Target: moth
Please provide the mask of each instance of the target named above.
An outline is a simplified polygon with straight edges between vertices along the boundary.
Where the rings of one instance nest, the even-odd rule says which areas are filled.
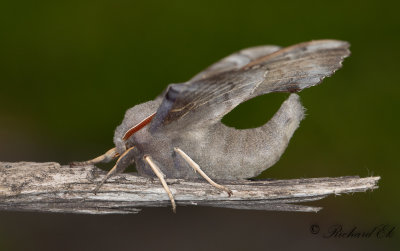
[[[158,177],[169,197],[174,213],[176,209],[175,200],[164,178],[176,178],[192,180],[202,178],[206,179],[211,185],[231,195],[232,191],[227,187],[217,183],[212,180],[234,180],[250,178],[256,176],[277,162],[283,153],[304,115],[304,109],[296,92],[318,84],[326,77],[331,75],[342,66],[342,61],[350,54],[348,42],[335,40],[316,40],[282,48],[278,46],[269,45],[248,48],[232,54],[213,64],[186,82],[178,84],[170,84],[163,93],[153,100],[137,105],[127,110],[121,124],[116,128],[114,138],[115,147],[98,157],[88,161],[71,163],[75,165],[83,165],[109,162],[117,158],[116,164],[97,186],[94,192],[98,191],[104,182],[114,175],[122,172],[134,162],[139,175],[149,177]],[[286,92],[291,93],[270,121],[258,128],[240,130],[226,126],[221,121],[222,117],[228,113],[239,104],[260,95],[272,92]]]

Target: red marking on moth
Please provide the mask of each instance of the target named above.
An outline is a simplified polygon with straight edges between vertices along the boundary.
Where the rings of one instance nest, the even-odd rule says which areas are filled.
[[[136,125],[129,129],[124,135],[122,139],[126,141],[128,139],[135,133],[151,122],[156,113],[153,113],[153,114],[149,116]]]

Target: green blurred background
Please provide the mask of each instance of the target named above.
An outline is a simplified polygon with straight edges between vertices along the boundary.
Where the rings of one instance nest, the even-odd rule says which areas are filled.
[[[142,214],[130,216],[82,216],[0,212],[0,250],[40,249],[118,249],[153,248],[178,249],[182,248],[242,250],[248,248],[263,250],[274,247],[318,249],[323,248],[360,249],[393,249],[400,241],[398,228],[391,239],[327,240],[309,233],[309,224],[318,223],[323,229],[338,222],[348,229],[355,226],[365,230],[384,223],[399,227],[399,160],[398,156],[399,132],[399,66],[400,22],[397,1],[310,1],[122,1],[6,1],[0,2],[0,161],[56,161],[61,163],[92,158],[112,147],[113,130],[120,123],[127,108],[155,97],[170,83],[183,82],[213,62],[237,50],[255,45],[272,44],[285,46],[314,39],[331,38],[350,41],[352,54],[344,63],[344,67],[320,85],[303,91],[300,95],[308,115],[296,132],[286,152],[277,164],[262,174],[262,178],[328,177],[354,175],[366,176],[377,175],[382,177],[377,191],[329,198],[312,204],[326,207],[318,214],[258,212],[203,208],[178,208],[178,214],[173,216],[169,209],[145,209]],[[224,118],[226,124],[240,128],[256,127],[265,123],[279,107],[288,94],[270,94],[246,102]]]

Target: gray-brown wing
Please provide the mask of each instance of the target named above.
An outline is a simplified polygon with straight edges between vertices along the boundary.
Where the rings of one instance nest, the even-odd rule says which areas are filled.
[[[343,59],[350,54],[348,42],[333,40],[319,40],[299,44],[282,49],[252,61],[238,69],[234,69],[215,74],[205,78],[196,79],[182,84],[173,84],[169,86],[161,104],[151,124],[150,131],[155,132],[161,130],[179,130],[183,128],[189,129],[198,126],[208,126],[218,121],[226,114],[239,104],[256,96],[271,92],[298,92],[305,88],[318,84],[326,77],[331,75],[341,67]]]
[[[223,72],[238,69],[261,57],[268,55],[279,50],[281,47],[273,45],[268,45],[264,46],[259,46],[248,48],[241,50],[221,59],[193,77],[190,81],[195,81],[208,78],[214,75],[219,74]]]
[[[210,78],[211,76],[220,74],[227,71],[233,70],[237,70],[253,61],[270,54],[279,50],[281,47],[274,45],[265,45],[263,46],[258,46],[247,48],[231,54],[223,58],[205,69],[197,74],[188,81],[191,82],[203,79]],[[166,93],[167,89],[166,89],[155,99],[163,99]]]

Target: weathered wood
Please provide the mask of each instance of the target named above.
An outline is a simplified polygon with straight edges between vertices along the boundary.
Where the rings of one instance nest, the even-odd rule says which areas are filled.
[[[158,180],[153,180],[130,174],[120,174],[109,180],[96,195],[92,192],[96,185],[106,173],[93,166],[76,167],[72,168],[52,162],[44,163],[22,162],[12,163],[0,162],[0,209],[12,211],[31,211],[97,214],[117,214],[136,213],[143,207],[154,207],[169,206],[170,202],[168,197]],[[253,181],[218,181],[233,190],[233,196],[228,197],[226,193],[216,189],[207,183],[199,181],[197,182],[173,179],[167,181],[179,207],[185,205],[193,205],[243,209],[283,211],[316,212],[322,208],[292,204],[297,203],[318,200],[332,194],[363,192],[377,188],[377,183],[380,177],[340,177],[336,178],[320,178],[281,180]]]

